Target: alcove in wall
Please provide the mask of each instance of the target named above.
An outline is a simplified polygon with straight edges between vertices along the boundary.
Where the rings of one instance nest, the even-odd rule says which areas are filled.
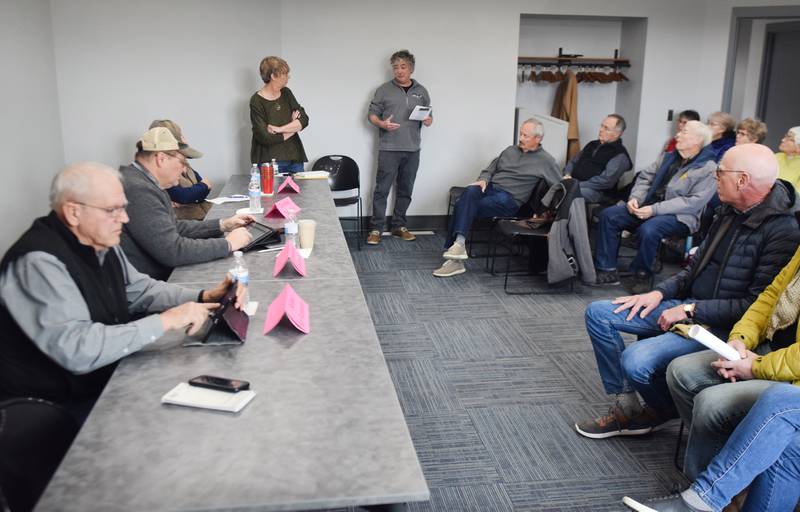
[[[630,81],[606,83],[579,83],[578,88],[578,117],[580,142],[581,146],[597,138],[599,126],[603,118],[610,113],[618,113],[625,118],[630,129],[624,135],[623,140],[630,154],[636,155],[637,129],[641,99],[643,64],[647,26],[646,18],[578,16],[561,16],[522,14],[520,22],[519,56],[531,56],[556,57],[560,47],[565,54],[580,54],[586,57],[612,59],[617,49],[620,57],[630,60],[630,67],[619,69]],[[516,105],[520,112],[520,117],[529,117],[535,114],[550,115],[557,87],[555,83],[529,81],[518,73],[517,84]]]

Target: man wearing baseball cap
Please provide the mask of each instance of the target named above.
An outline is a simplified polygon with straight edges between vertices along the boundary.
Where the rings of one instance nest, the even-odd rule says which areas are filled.
[[[129,165],[120,167],[126,195],[129,201],[127,212],[130,220],[123,228],[121,246],[136,269],[156,279],[166,280],[176,266],[208,261],[225,257],[232,252],[246,246],[252,237],[243,226],[255,221],[250,215],[238,215],[226,219],[197,221],[177,219],[166,189],[176,185],[187,164],[186,159],[200,157],[201,153],[175,138],[166,127],[156,127],[147,131],[136,144],[137,150],[134,162]]]

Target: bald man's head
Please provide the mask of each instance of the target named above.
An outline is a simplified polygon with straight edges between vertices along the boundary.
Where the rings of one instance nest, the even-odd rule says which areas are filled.
[[[723,157],[721,164],[725,169],[733,169],[747,171],[754,185],[762,189],[767,191],[771,188],[778,176],[779,171],[778,163],[774,154],[771,149],[766,146],[761,144],[750,143],[733,147],[728,150]]]
[[[744,210],[762,201],[771,190],[778,176],[778,163],[771,149],[761,144],[748,143],[732,147],[725,154],[720,162],[717,175],[719,196],[721,201],[731,205],[740,210]]]

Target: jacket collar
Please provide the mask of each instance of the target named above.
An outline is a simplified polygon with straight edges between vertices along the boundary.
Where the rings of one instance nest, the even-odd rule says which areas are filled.
[[[795,203],[796,194],[793,186],[782,179],[778,179],[762,202],[757,205],[750,210],[742,224],[751,229],[756,229],[766,220],[771,217],[777,215],[789,214],[790,209]],[[719,216],[736,214],[735,208],[727,204],[723,204]]]

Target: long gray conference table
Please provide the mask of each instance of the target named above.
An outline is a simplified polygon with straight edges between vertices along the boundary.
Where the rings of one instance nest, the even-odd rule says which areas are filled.
[[[41,511],[129,511],[192,510],[279,511],[329,508],[360,505],[387,505],[429,500],[429,493],[340,226],[326,180],[300,180],[301,194],[290,195],[302,209],[297,218],[317,220],[315,247],[307,263],[307,276],[302,278],[289,269],[273,279],[272,270],[277,252],[248,253],[245,257],[250,273],[250,296],[261,304],[251,322],[244,346],[182,347],[182,335],[167,336],[144,350],[122,360],[36,508]],[[177,384],[202,374],[249,380],[257,395],[239,414],[160,404],[160,398]],[[267,306],[288,282],[311,307],[311,332],[307,336],[283,324],[264,336],[262,332]],[[229,267],[231,258],[176,269],[169,281],[195,288],[207,288],[219,282]],[[232,175],[222,194],[246,193],[247,176]],[[217,205],[208,213],[211,218],[228,217],[247,202]],[[265,209],[289,194],[262,199]],[[258,217],[259,221],[278,227],[283,224]]]

